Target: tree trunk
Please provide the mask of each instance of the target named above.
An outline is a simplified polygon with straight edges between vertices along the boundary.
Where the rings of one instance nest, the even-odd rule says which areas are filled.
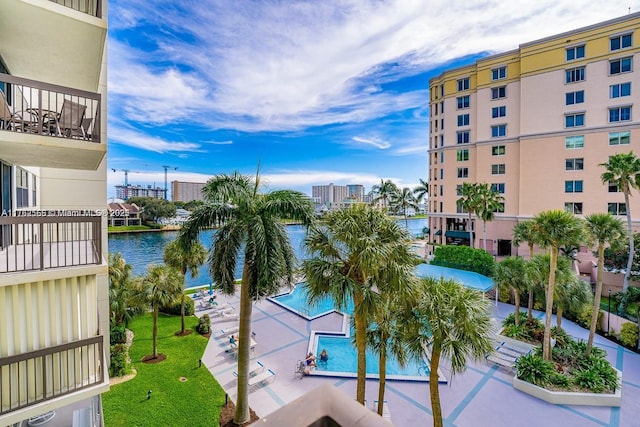
[[[528,308],[528,320],[532,320],[533,317],[532,314],[534,303],[534,291],[533,286],[529,287]],[[529,260],[531,260],[533,256],[533,244],[529,243]]]
[[[386,345],[382,344],[380,348],[379,359],[379,380],[378,401],[377,412],[381,417],[383,414],[383,409],[385,392],[386,382]]]
[[[158,304],[154,304],[153,313],[153,328],[152,332],[153,352],[153,358],[157,358],[158,356],[157,346],[158,326],[158,319],[159,309]]]
[[[543,347],[543,360],[551,360],[550,334],[552,317],[552,312],[554,297],[555,278],[558,252],[558,247],[554,245],[551,247],[550,256],[550,268],[549,281],[546,294],[546,312],[544,336]]]
[[[250,280],[248,267],[245,261],[243,272],[240,296],[240,316],[238,342],[238,354],[237,358],[238,362],[238,367],[236,410],[233,422],[238,425],[244,424],[249,421],[250,417],[248,397],[248,384],[250,353],[251,329],[252,305],[251,297],[249,287],[249,280]]]
[[[181,334],[184,335],[185,331],[185,298],[184,289],[183,289],[181,297]]]
[[[486,221],[483,220],[483,243],[484,241],[483,248],[486,252],[487,251],[486,238]]]
[[[629,277],[631,272],[634,255],[634,239],[632,225],[631,215],[629,203],[629,191],[625,191],[624,196],[626,209],[627,227],[629,242],[629,255],[627,263],[627,267],[625,273],[623,283],[623,292],[627,292]]]
[[[430,376],[429,381],[430,399],[432,408],[433,424],[434,427],[442,427],[443,423],[439,392],[438,374],[439,362],[441,350],[441,342],[435,339],[432,346],[432,351],[430,363]]]
[[[366,322],[361,314],[357,314],[357,310],[354,314],[356,334],[357,362],[357,384],[356,397],[357,401],[364,405],[365,396],[366,378]],[[362,303],[362,296],[360,292],[356,292],[354,296],[354,306],[357,307]]]
[[[473,248],[474,248],[474,242],[472,229],[471,225],[472,219],[471,210],[469,213],[468,228],[470,243],[470,247]]]
[[[604,246],[604,245],[601,241],[598,246],[598,256],[597,275],[597,279],[592,316],[586,350],[587,359],[590,355],[595,335],[597,325],[597,321],[600,307],[601,296],[603,284]]]
[[[515,314],[514,316],[515,324],[519,326],[520,297],[519,293],[517,289],[513,288],[514,292],[515,302]]]
[[[557,307],[556,317],[557,323],[556,321],[557,330],[561,330],[562,328],[562,324],[563,308],[559,306],[560,307]]]

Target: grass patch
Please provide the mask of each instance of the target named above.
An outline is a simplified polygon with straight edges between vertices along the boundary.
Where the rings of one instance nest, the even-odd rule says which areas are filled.
[[[133,225],[129,226],[109,226],[108,228],[108,232],[111,233],[125,232],[136,231],[144,231],[157,229],[157,227],[152,227],[144,225]]]
[[[110,391],[102,395],[104,410],[105,426],[145,426],[154,425],[177,426],[218,426],[220,411],[225,399],[225,392],[205,366],[198,368],[198,362],[205,350],[208,340],[196,333],[181,337],[177,337],[173,334],[180,329],[180,316],[160,315],[158,329],[158,351],[167,356],[165,361],[155,364],[145,364],[140,361],[143,357],[152,353],[152,319],[150,313],[132,320],[129,327],[135,334],[133,343],[130,349],[130,356],[137,373],[135,378],[127,382],[112,386]],[[198,321],[194,316],[186,318],[188,328],[194,329]],[[152,390],[151,399],[147,400],[148,390]],[[182,376],[188,379],[183,382],[179,381]]]

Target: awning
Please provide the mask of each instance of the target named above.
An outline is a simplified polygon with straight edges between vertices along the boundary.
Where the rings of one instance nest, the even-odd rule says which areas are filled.
[[[450,230],[445,232],[445,237],[450,238],[469,239],[469,232],[467,231],[460,231]]]
[[[427,234],[429,234],[430,230],[430,228],[428,227],[423,227],[422,232],[422,233],[426,235]]]
[[[435,236],[439,236],[442,235],[442,230],[437,230],[435,234]]]

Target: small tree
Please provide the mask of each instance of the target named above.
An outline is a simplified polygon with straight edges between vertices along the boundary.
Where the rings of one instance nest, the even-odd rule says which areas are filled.
[[[418,204],[412,192],[408,187],[405,187],[401,190],[399,190],[391,195],[391,202],[393,207],[399,211],[403,213],[405,221],[405,225],[408,230],[407,210],[410,209],[418,210]]]
[[[525,291],[530,288],[528,277],[526,273],[526,262],[521,257],[508,257],[496,264],[494,275],[494,280],[500,290],[512,291],[515,299],[515,310],[514,314],[515,320],[515,325],[519,325],[520,297],[521,292]]]
[[[523,242],[527,242],[529,249],[529,261],[533,258],[534,245],[537,238],[534,226],[533,220],[525,220],[516,225],[513,230],[513,244],[517,247]],[[529,289],[528,306],[528,319],[532,319],[533,315],[534,295],[533,283]]]

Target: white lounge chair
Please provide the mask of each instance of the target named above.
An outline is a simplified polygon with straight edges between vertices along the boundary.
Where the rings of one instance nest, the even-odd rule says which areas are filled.
[[[253,377],[249,378],[248,383],[249,388],[262,386],[268,383],[268,382],[272,377],[275,380],[276,373],[270,369],[257,375]]]
[[[239,314],[234,312],[229,313],[225,313],[223,312],[220,317],[219,321],[221,322],[234,321],[238,321],[239,319]]]
[[[232,307],[228,307],[220,310],[214,310],[209,313],[210,318],[211,317],[222,317],[226,315],[229,315],[234,312],[235,309]]]
[[[249,371],[249,376],[252,377],[264,372],[264,366],[260,361],[256,361],[250,366]],[[234,372],[234,375],[237,376],[237,372]]]
[[[235,326],[230,328],[222,330],[221,331],[222,334],[228,337],[235,334],[239,331],[239,326]]]
[[[391,415],[388,403],[385,399],[383,402],[383,412],[382,417],[387,420],[391,421]],[[379,400],[375,400],[373,405],[373,409],[376,413],[377,412],[378,404]]]

